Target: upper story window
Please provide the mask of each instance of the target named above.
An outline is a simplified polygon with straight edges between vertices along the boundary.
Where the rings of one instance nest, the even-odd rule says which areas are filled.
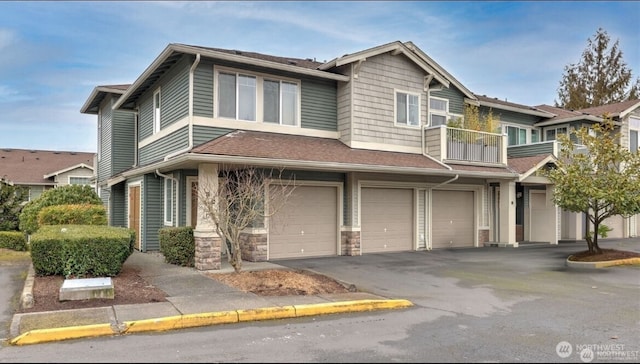
[[[396,91],[396,95],[395,114],[396,112],[395,120],[396,124],[410,126],[420,126],[420,114],[419,110],[420,100],[420,95],[400,91]]]
[[[531,142],[534,143],[540,142],[540,133],[538,129],[532,129],[531,132]]]
[[[292,80],[278,79],[268,76],[222,70],[217,73],[217,116],[236,120],[253,121],[292,126],[299,126],[300,114],[300,86],[299,82]]]
[[[160,89],[159,89],[154,92],[153,99],[153,132],[154,134],[159,132],[161,127],[161,96]]]
[[[546,141],[549,141],[556,140],[558,136],[563,134],[567,134],[567,127],[557,127],[559,128],[554,128],[546,129],[545,138]]]
[[[431,97],[429,100],[429,113],[430,125],[433,126],[446,125],[448,118],[448,100],[444,99],[437,98]]]
[[[634,152],[639,150],[640,146],[639,134],[640,132],[640,118],[630,117],[629,120],[629,150]]]
[[[68,183],[72,185],[89,185],[90,183],[91,177],[76,177],[70,176],[68,180]]]
[[[528,129],[512,126],[506,126],[506,132],[508,140],[508,146],[515,145],[522,145],[527,143],[527,133]]]

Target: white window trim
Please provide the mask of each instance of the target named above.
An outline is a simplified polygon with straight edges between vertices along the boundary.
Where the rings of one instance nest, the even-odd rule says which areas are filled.
[[[168,178],[164,178],[164,189],[163,187],[164,195],[164,204],[163,213],[164,225],[169,226],[173,226],[174,214],[175,190],[175,182],[173,178],[173,174],[167,174]],[[167,209],[169,209],[169,219],[167,219]],[[169,199],[167,198],[168,192],[170,192]],[[167,191],[168,187],[172,190]]]
[[[394,89],[394,97],[393,101],[394,107],[394,125],[398,127],[415,129],[421,127],[422,123],[421,117],[422,111],[422,97],[421,93],[417,92],[413,92],[400,89]],[[397,119],[398,119],[398,105],[397,100],[398,94],[404,94],[408,96],[410,95],[418,97],[418,113],[417,118],[419,123],[416,125],[409,124],[408,109],[407,112],[407,123],[399,123]]]
[[[218,66],[214,66],[214,85],[213,89],[214,95],[214,118],[252,123],[262,123],[268,125],[301,128],[301,99],[302,89],[300,80],[257,72]],[[238,108],[238,99],[237,97],[238,87],[236,83],[236,118],[223,117],[219,116],[219,109],[218,81],[220,73],[232,73],[236,75],[243,75],[256,77],[256,103],[255,107],[256,117],[256,121],[248,120],[238,119],[237,106]],[[264,79],[271,81],[277,81],[291,83],[297,86],[297,97],[296,125],[287,125],[281,123],[282,115],[282,110],[280,107],[279,123],[264,122]],[[280,103],[282,103],[282,97],[280,97]]]
[[[446,122],[441,125],[447,125],[447,124],[451,118],[452,114],[449,113],[449,100],[445,98],[435,97],[430,95],[427,101],[428,111],[428,125],[433,126],[431,115],[435,115],[444,116]],[[446,106],[446,110],[444,111],[437,109],[431,109],[430,100],[439,100],[445,102]]]
[[[71,176],[70,174],[67,178],[67,183],[70,184],[71,184],[71,178],[79,178],[86,179],[88,183],[82,185],[91,185],[90,180],[91,180],[91,176],[72,175]]]
[[[568,124],[563,124],[565,125],[559,125],[554,127],[550,127],[544,128],[544,134],[543,132],[544,140],[545,141],[552,141],[547,139],[547,133],[550,129],[555,131],[555,138],[552,140],[557,141],[558,139],[558,135],[557,130],[560,129],[566,129],[566,133],[564,134],[569,134],[571,131]]]
[[[153,122],[153,134],[158,133],[161,129],[162,106],[162,97],[161,90],[159,87],[153,94],[152,116]],[[158,107],[156,104],[156,94],[160,100],[160,104]]]
[[[631,150],[631,131],[636,131],[637,133],[638,139],[636,142],[639,148],[638,150],[640,150],[640,117],[630,116],[628,122],[629,127],[628,146],[627,145],[628,150]],[[637,125],[632,125],[632,120],[636,121]]]
[[[508,137],[508,129],[509,127],[526,130],[525,131],[525,142],[522,144],[514,144],[514,146],[517,145],[521,145],[530,144],[532,139],[532,135],[531,135],[533,128],[531,127],[518,124],[506,123],[501,123],[501,129],[503,134],[507,135],[507,139]]]

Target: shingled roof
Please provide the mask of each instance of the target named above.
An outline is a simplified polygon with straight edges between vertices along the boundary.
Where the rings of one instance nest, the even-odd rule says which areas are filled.
[[[44,177],[59,171],[64,170],[77,165],[83,164],[93,168],[94,158],[94,153],[63,151],[29,150],[25,149],[13,149],[5,148],[0,150],[0,177],[16,184],[30,184],[55,185],[53,181]]]

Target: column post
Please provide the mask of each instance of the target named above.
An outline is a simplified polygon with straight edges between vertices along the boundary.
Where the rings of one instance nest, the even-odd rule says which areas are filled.
[[[222,240],[216,231],[215,225],[213,221],[210,217],[205,206],[206,194],[210,195],[217,192],[218,188],[218,164],[201,163],[198,167],[198,193],[197,222],[194,230],[195,250],[195,268],[198,270],[217,270],[221,269],[221,254]]]

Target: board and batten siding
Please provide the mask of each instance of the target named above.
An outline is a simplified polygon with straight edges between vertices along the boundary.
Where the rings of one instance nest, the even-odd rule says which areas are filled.
[[[167,155],[171,153],[187,147],[188,145],[188,126],[184,126],[175,132],[168,135],[140,149],[139,154],[139,165],[142,166],[161,160]]]
[[[424,89],[424,71],[403,55],[393,56],[389,54],[383,54],[368,59],[361,64],[357,78],[353,78],[353,115],[353,130],[352,141],[389,144],[413,147],[421,147],[421,127],[403,127],[395,125],[394,114],[396,90],[420,94],[420,121],[422,126],[426,123],[427,99]]]
[[[100,157],[97,162],[96,171],[97,182],[99,183],[107,180],[112,174],[112,143],[111,139],[112,131],[112,119],[113,111],[112,106],[114,101],[112,97],[109,96],[101,106],[101,110],[99,115],[100,119],[99,137],[100,139],[99,145],[100,149],[99,154]]]

